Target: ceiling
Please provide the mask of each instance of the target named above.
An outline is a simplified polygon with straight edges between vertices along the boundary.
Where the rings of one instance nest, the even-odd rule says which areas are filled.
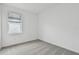
[[[41,12],[52,6],[57,5],[53,3],[6,3],[6,5],[14,6],[15,7],[23,9],[29,11],[33,13],[37,13],[36,14]]]

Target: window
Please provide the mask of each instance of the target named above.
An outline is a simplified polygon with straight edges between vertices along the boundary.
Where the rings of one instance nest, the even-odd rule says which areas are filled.
[[[22,33],[22,16],[20,14],[13,12],[9,12],[8,15],[8,33],[12,33],[10,34],[14,33],[12,34],[21,33]]]

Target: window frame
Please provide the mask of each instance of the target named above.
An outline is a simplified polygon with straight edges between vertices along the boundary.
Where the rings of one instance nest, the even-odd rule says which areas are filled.
[[[16,12],[10,11],[8,13],[7,19],[8,17],[8,34],[22,34],[23,32],[23,21],[22,14]],[[14,33],[9,31],[9,22],[12,23],[10,22],[14,23],[12,22],[17,23],[21,24],[20,25],[20,30],[22,31],[18,32],[14,32]],[[10,13],[13,13],[21,17],[20,21],[19,19],[20,22],[14,21],[10,21],[9,16]],[[17,20],[17,19],[16,18],[16,20]]]

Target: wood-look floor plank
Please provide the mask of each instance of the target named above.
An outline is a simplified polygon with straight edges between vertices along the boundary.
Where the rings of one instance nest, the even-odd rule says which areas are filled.
[[[28,42],[23,44],[10,47],[4,48],[0,51],[0,55],[77,55],[77,53],[72,52],[68,50],[64,49],[60,47],[58,47],[54,45],[49,44],[45,42],[38,40],[34,41],[32,41],[28,43]]]

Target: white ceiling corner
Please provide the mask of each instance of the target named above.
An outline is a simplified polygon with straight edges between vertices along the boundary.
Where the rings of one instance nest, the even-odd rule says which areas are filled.
[[[33,13],[37,13],[36,14],[41,12],[50,7],[55,5],[57,4],[51,3],[6,3],[6,5],[14,6],[15,7],[23,9],[29,11]]]

